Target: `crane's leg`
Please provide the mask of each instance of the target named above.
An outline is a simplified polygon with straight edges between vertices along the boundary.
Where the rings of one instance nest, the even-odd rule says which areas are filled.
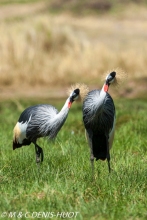
[[[43,161],[43,152],[42,148],[35,143],[35,147],[36,157],[36,163],[39,163]]]
[[[87,132],[85,129],[85,135],[87,139],[90,149],[90,158],[92,169],[92,176],[94,176],[94,157],[92,143],[92,132],[90,131]]]
[[[94,174],[94,157],[93,152],[91,147],[90,150],[91,154],[90,152],[90,158],[92,169],[92,177]]]
[[[110,155],[111,154],[107,153],[107,158],[108,166],[109,174],[111,172],[110,161]]]
[[[109,143],[107,141],[107,158],[108,166],[109,174],[111,172],[110,161],[110,156],[109,147]]]

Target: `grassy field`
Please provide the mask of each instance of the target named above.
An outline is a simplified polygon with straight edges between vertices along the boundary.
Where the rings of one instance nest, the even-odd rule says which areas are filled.
[[[147,220],[147,170],[146,166],[147,160],[147,97],[147,75],[146,71],[147,55],[147,42],[146,38],[147,22],[147,13],[146,0],[141,0],[142,4],[134,4],[129,0],[122,4],[120,0],[116,1],[87,0],[83,1],[62,1],[12,0],[2,0],[0,4],[0,139],[1,148],[0,175],[1,192],[0,201],[0,219],[54,219],[103,220]],[[115,69],[118,67],[125,71],[128,76],[124,84],[117,88],[109,89],[115,100],[117,114],[116,131],[113,147],[111,151],[111,165],[113,169],[112,174],[108,173],[107,162],[99,161],[95,162],[95,170],[94,179],[92,179],[89,157],[89,149],[85,139],[80,103],[74,103],[64,126],[59,133],[55,142],[49,142],[45,139],[39,139],[39,145],[43,147],[45,158],[40,168],[35,164],[35,151],[33,145],[12,151],[12,132],[20,114],[24,108],[37,103],[47,103],[55,105],[58,109],[62,108],[67,87],[76,82],[86,83],[91,88],[98,88],[102,86],[104,78],[102,75],[109,70]]]
[[[39,144],[43,147],[45,156],[44,161],[38,169],[35,163],[35,154],[33,145],[12,151],[12,130],[22,110],[28,106],[40,102],[36,100],[4,101],[0,103],[0,140],[1,146],[0,150],[1,156],[0,174],[1,190],[1,195],[0,199],[1,207],[1,219],[27,219],[59,219],[63,218],[67,219],[92,220],[98,219],[100,220],[109,219],[130,220],[147,219],[147,171],[146,167],[147,159],[147,141],[146,137],[147,133],[147,127],[146,123],[147,119],[147,100],[135,100],[120,99],[115,101],[117,113],[116,133],[112,151],[111,152],[111,164],[113,171],[109,176],[108,171],[107,163],[100,161],[95,162],[95,173],[93,181],[91,175],[91,168],[89,158],[89,150],[85,138],[81,110],[81,104],[74,103],[71,109],[67,121],[53,144],[44,139],[40,139]],[[50,100],[50,104],[55,105],[59,110],[65,101],[56,101]],[[42,100],[41,103],[47,103],[47,100]]]

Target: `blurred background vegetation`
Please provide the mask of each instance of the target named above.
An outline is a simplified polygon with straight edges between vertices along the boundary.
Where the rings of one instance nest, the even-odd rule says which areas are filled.
[[[36,96],[43,97],[58,97],[66,95],[66,87],[76,82],[82,82],[88,84],[90,88],[101,88],[106,72],[119,68],[126,72],[128,76],[124,84],[119,88],[113,90],[114,95],[128,97],[145,97],[147,90],[147,75],[146,71],[147,55],[147,1],[143,0],[126,0],[122,1],[118,0],[55,0],[45,1],[33,0],[10,0],[0,0],[0,94],[0,98],[24,97],[32,97]]]
[[[79,211],[77,219],[91,220],[100,219],[121,220],[128,219],[143,220],[147,219],[147,186],[146,182],[147,172],[146,166],[147,162],[147,141],[146,137],[147,131],[146,123],[147,119],[147,74],[146,70],[147,64],[147,1],[110,0],[10,0],[0,0],[0,119],[1,167],[0,172],[1,194],[1,211],[7,214],[20,211],[32,218],[31,213],[43,211],[53,212],[74,211]],[[118,67],[127,73],[127,78],[115,88],[110,87],[110,93],[114,99],[116,108],[116,132],[114,142],[114,146],[111,151],[113,172],[108,176],[107,163],[99,161],[95,164],[95,179],[91,182],[91,168],[89,160],[89,150],[85,138],[82,118],[81,103],[73,104],[69,117],[54,143],[39,139],[39,145],[44,148],[45,156],[43,163],[39,170],[35,165],[34,156],[34,147],[25,147],[12,152],[12,131],[20,114],[26,107],[40,103],[49,103],[60,109],[64,104],[67,89],[70,85],[79,82],[86,83],[91,89],[102,87],[106,72],[117,69]],[[16,215],[20,217],[25,218],[24,216]],[[59,99],[64,97],[64,101]]]

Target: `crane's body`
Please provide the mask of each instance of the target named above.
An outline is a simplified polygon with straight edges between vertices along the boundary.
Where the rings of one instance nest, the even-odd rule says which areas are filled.
[[[43,151],[41,147],[37,145],[37,139],[43,137],[47,137],[50,139],[54,139],[65,122],[67,118],[69,110],[73,101],[77,99],[79,95],[79,89],[75,89],[69,96],[60,112],[58,112],[58,111],[54,106],[45,104],[41,104],[29,107],[22,112],[16,125],[14,128],[13,134],[13,150],[14,150],[23,146],[29,145],[34,142],[36,154],[36,162],[40,162],[43,161]]]
[[[93,90],[88,93],[84,100],[83,105],[83,120],[86,131],[86,137],[87,137],[90,148],[90,158],[92,165],[92,169],[94,166],[94,158],[103,160],[107,159],[108,163],[109,170],[110,172],[110,153],[109,151],[112,146],[114,136],[115,124],[115,106],[113,100],[109,94],[108,95],[108,90],[111,80],[112,82],[116,74],[112,74],[110,78],[108,77],[110,81],[106,80],[105,84],[101,90]]]
[[[13,149],[20,147],[24,145],[29,145],[30,142],[34,142],[39,138],[48,136],[51,140],[55,137],[67,118],[69,109],[68,108],[64,111],[59,112],[56,108],[51,105],[43,104],[39,105],[37,105],[29,107],[23,111],[14,129],[16,135],[16,131],[19,135],[17,141],[19,142],[15,141],[13,143]],[[58,119],[61,115],[63,116],[63,120],[58,123]]]

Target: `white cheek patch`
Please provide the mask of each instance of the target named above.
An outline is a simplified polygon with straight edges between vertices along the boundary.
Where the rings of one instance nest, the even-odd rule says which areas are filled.
[[[23,123],[19,123],[18,121],[18,127],[19,127],[21,132],[20,133],[19,138],[18,136],[18,141],[21,145],[22,141],[26,138],[26,131],[28,123],[27,122],[22,124]]]
[[[114,79],[113,79],[109,82],[112,83],[114,82]]]
[[[76,100],[79,98],[79,94],[78,96],[73,99]]]
[[[112,78],[111,82],[110,80],[109,82],[110,84],[114,82],[115,78],[116,77]],[[108,79],[110,76],[110,74],[107,75],[105,80],[109,80]]]

